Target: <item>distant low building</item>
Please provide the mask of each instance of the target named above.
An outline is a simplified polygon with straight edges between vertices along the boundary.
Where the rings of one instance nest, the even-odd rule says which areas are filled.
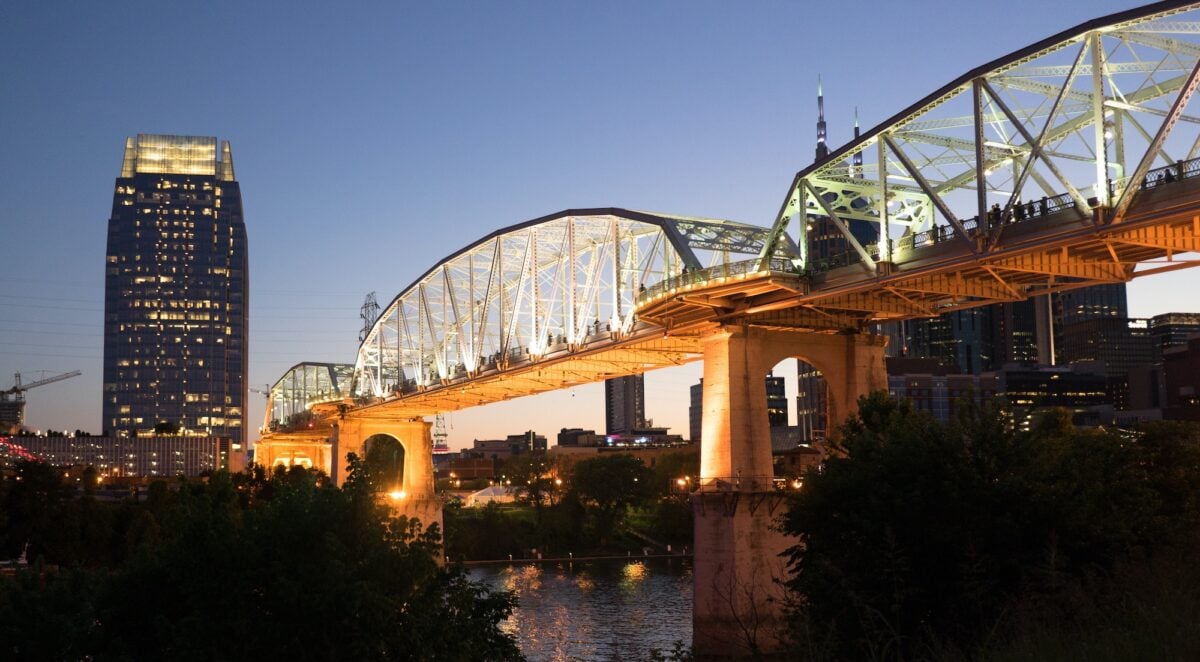
[[[991,401],[1000,389],[997,373],[971,374],[959,374],[954,366],[948,367],[932,359],[916,358],[888,358],[887,363],[889,392],[895,397],[909,399],[916,409],[930,413],[936,419],[942,422],[949,421],[965,398],[977,405]]]
[[[456,453],[440,456],[437,465],[438,476],[461,480],[492,479],[496,477],[498,460],[467,449]]]
[[[602,445],[605,435],[598,435],[593,429],[573,428],[562,428],[557,437],[557,446],[568,447],[581,447],[598,446]]]
[[[645,466],[653,468],[661,457],[677,454],[699,455],[699,444],[684,443],[679,445],[639,446],[557,446],[549,450],[548,454],[555,462],[561,472],[569,473],[576,462],[596,457],[605,454],[622,454],[639,458]]]
[[[239,471],[245,466],[245,451],[226,437],[172,436],[119,437],[69,436],[24,436],[5,439],[10,443],[18,445],[35,457],[53,466],[92,466],[102,475],[108,477],[173,477],[181,475],[191,477],[220,469]]]
[[[544,452],[547,448],[547,438],[542,435],[538,435],[531,430],[523,433],[511,435],[502,440],[474,440],[471,451],[493,459],[503,459],[529,452]]]

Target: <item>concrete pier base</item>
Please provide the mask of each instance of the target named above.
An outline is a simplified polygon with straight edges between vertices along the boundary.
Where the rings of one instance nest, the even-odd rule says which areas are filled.
[[[828,383],[830,424],[840,423],[856,409],[858,397],[887,387],[883,356],[885,339],[860,333],[827,333],[728,325],[704,338],[703,416],[701,446],[701,477],[692,501],[695,518],[695,566],[693,650],[699,660],[771,659],[782,654],[785,604],[782,582],[786,577],[786,561],[780,554],[797,542],[778,531],[778,520],[786,507],[786,497],[774,489],[771,442],[764,375],[785,358],[800,358],[822,371]]]
[[[777,492],[696,493],[692,498],[695,521],[695,538],[693,630],[693,648],[699,659],[762,659],[782,651],[787,628],[785,618],[785,592],[778,580],[786,576],[786,560],[780,555],[797,541],[779,532],[775,521],[785,510],[785,497]]]

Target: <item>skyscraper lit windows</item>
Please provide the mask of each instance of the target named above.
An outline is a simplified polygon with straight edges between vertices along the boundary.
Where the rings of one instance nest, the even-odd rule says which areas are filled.
[[[210,137],[143,135],[127,139],[120,177],[116,180],[106,255],[103,427],[115,435],[146,434],[161,426],[244,441],[248,326],[248,273],[246,233],[229,142]]]

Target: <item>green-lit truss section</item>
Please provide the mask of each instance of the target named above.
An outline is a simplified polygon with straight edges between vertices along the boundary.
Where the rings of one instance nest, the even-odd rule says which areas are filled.
[[[1082,223],[1120,223],[1141,190],[1177,178],[1200,153],[1200,112],[1193,99],[1200,72],[1200,3],[1162,2],[1087,22],[973,70],[931,94],[796,175],[771,230],[771,238],[793,235],[800,247],[797,266],[812,273],[852,263],[870,273],[880,272],[880,264],[911,261],[915,251],[936,241],[958,241],[983,255],[998,245],[1008,219],[1026,220],[1071,209]],[[834,260],[810,257],[809,230],[815,216],[830,219],[846,240],[847,253]],[[881,240],[864,246],[850,231],[850,223],[877,223]],[[763,268],[771,257],[765,250],[759,255]]]

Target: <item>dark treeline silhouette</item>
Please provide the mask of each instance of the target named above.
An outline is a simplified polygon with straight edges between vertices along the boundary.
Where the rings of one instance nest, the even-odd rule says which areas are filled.
[[[839,456],[827,461],[822,471],[810,473],[786,517],[784,528],[800,540],[791,553],[795,658],[805,659],[1200,659],[1200,571],[1195,564],[1200,520],[1200,438],[1196,427],[1158,422],[1133,433],[1075,429],[1065,412],[1051,413],[1029,432],[1014,430],[1004,409],[963,407],[955,420],[943,425],[903,402],[878,394],[862,401],[860,411],[844,428]]]
[[[57,470],[40,463],[19,462],[0,479],[0,544],[7,559],[25,551],[32,564],[0,579],[0,650],[6,659],[145,659],[434,660],[521,659],[514,640],[498,628],[515,604],[512,596],[469,581],[460,569],[437,566],[438,530],[422,531],[418,522],[391,517],[379,505],[360,462],[353,460],[345,488],[332,487],[323,475],[297,468],[268,475],[259,467],[236,475],[216,473],[206,482],[153,482],[146,499],[104,504],[67,486]]]

